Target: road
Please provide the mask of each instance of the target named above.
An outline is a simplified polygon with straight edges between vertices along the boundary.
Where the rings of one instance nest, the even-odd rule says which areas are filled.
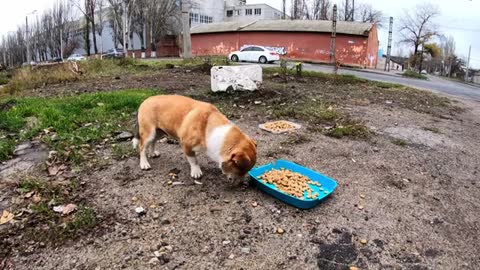
[[[428,76],[430,80],[424,80],[409,78],[407,78],[393,74],[383,74],[380,72],[370,72],[366,70],[359,71],[352,69],[340,69],[338,74],[348,74],[363,78],[370,80],[401,84],[404,85],[416,88],[429,90],[434,92],[441,93],[456,97],[463,99],[471,100],[476,102],[480,102],[480,87],[470,85],[452,81],[435,76]],[[333,67],[325,65],[311,64],[304,63],[304,70],[333,73]],[[261,66],[265,67],[272,67],[277,64],[268,64]]]

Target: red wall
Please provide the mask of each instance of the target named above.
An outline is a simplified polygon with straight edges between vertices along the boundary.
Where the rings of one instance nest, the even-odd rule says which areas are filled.
[[[287,52],[286,59],[290,59],[317,62],[330,62],[330,34],[326,33],[290,32],[230,32],[226,33],[218,33],[196,34],[192,34],[192,52],[194,56],[217,55],[227,55],[231,52],[239,49],[242,45],[251,44],[278,47],[285,47]],[[375,58],[374,61],[367,61],[367,55],[378,49],[378,41],[375,46],[370,46],[376,39],[376,28],[369,37],[345,35],[337,35],[336,44],[336,57],[342,64],[363,67],[375,67],[377,53],[373,54]],[[371,38],[372,42],[368,42]]]

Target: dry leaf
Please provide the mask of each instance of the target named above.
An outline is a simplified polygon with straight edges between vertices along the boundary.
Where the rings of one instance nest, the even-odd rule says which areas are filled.
[[[71,213],[77,209],[77,206],[74,204],[70,204],[66,205],[61,205],[53,207],[53,211],[59,213],[61,213],[63,215],[67,215]]]
[[[48,173],[50,176],[54,176],[58,174],[59,170],[60,169],[56,166],[52,166],[54,167],[48,167]]]
[[[41,199],[41,195],[37,194],[36,194],[32,197],[32,201],[35,203],[36,203],[40,202],[42,198]]]
[[[2,225],[11,221],[12,219],[13,221],[14,215],[6,210],[3,210],[2,216],[0,218],[0,225]]]
[[[26,198],[28,198],[32,197],[32,196],[35,192],[35,191],[31,191],[27,193],[23,196]]]

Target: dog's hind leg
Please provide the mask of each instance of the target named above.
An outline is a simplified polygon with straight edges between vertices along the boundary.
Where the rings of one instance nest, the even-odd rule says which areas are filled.
[[[140,168],[143,170],[147,170],[151,168],[147,158],[147,151],[151,144],[155,139],[156,133],[154,128],[147,129],[141,127],[140,130],[140,140],[139,144],[140,158]]]
[[[160,151],[159,151],[155,149],[156,143],[159,140],[165,137],[166,135],[167,134],[160,129],[156,129],[156,133],[155,137],[152,141],[150,145],[150,149],[149,154],[150,157],[156,157],[160,156]]]

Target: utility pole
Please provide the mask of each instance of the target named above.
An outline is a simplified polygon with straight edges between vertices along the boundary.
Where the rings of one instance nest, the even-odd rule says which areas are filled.
[[[60,56],[63,61],[64,56],[63,55],[63,30],[64,29],[60,28]]]
[[[390,17],[389,31],[388,42],[387,52],[387,56],[385,64],[385,66],[384,70],[386,71],[390,71],[390,60],[391,54],[392,40],[393,22],[393,17]],[[388,69],[387,67],[388,65]]]
[[[337,6],[335,3],[333,7],[332,24],[331,42],[330,51],[330,62],[335,65],[336,65],[336,41],[336,34],[337,14]]]
[[[469,67],[471,52],[471,44],[469,47],[469,51],[467,60],[466,73],[465,77],[465,81],[468,82],[469,74]]]
[[[189,11],[189,6],[184,2],[186,1],[181,1],[182,13],[183,34],[183,58],[185,59],[189,59],[192,57],[191,52],[191,39],[190,32]]]
[[[126,6],[125,2],[122,2],[123,12],[123,24],[122,28],[123,36],[123,45],[124,55],[127,56],[128,54],[127,45],[127,34],[126,36],[127,22]]]
[[[351,15],[351,21],[354,21],[355,9],[355,0],[352,0],[352,4]]]
[[[29,64],[30,64],[31,55],[30,54],[30,47],[29,38],[28,21],[28,15],[26,15],[26,44],[27,50],[27,54],[26,58],[27,56],[26,63]]]
[[[283,0],[282,9],[282,19],[285,20],[286,18],[286,0]]]

